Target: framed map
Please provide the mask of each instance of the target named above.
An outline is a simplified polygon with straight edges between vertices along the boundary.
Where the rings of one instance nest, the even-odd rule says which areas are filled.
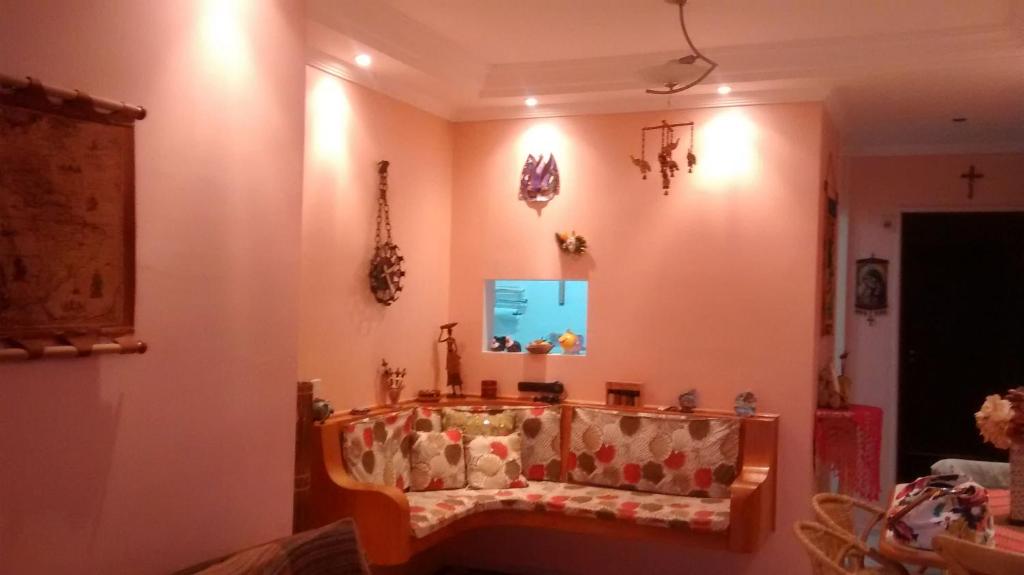
[[[0,339],[44,338],[71,335],[123,335],[134,331],[135,259],[134,128],[131,119],[96,111],[86,97],[54,104],[41,90],[25,90],[0,92]]]

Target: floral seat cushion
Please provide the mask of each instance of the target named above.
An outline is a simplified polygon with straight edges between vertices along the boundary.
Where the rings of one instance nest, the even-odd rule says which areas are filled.
[[[343,428],[340,440],[346,467],[355,479],[360,482],[391,486],[404,490],[410,485],[410,453],[412,441],[412,431],[414,410],[409,409],[372,417],[348,424]]]
[[[410,519],[414,536],[422,538],[459,519],[477,512],[502,509],[545,512],[630,522],[642,525],[710,532],[725,532],[729,527],[730,499],[700,498],[639,492],[584,485],[534,481],[526,488],[515,489],[472,490],[468,489],[409,493]]]

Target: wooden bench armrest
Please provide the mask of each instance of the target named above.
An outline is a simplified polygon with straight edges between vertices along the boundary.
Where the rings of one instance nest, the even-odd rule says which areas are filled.
[[[379,565],[393,565],[405,562],[411,555],[410,543],[412,534],[411,530],[409,504],[406,495],[396,487],[359,482],[349,474],[343,462],[339,437],[340,431],[339,426],[327,424],[319,427],[314,434],[314,447],[321,455],[321,459],[314,462],[311,475],[312,483],[312,516],[315,525],[323,525],[345,517],[355,518],[360,540],[370,562]]]
[[[730,511],[729,546],[734,552],[754,552],[775,529],[777,444],[778,420],[774,417],[759,417],[744,420],[742,464],[740,472],[730,488]]]

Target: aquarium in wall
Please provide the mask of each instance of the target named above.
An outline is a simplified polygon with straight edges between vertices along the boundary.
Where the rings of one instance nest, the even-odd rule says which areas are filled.
[[[526,352],[529,344],[544,340],[551,344],[550,354],[585,355],[587,350],[587,324],[588,282],[581,280],[486,280],[485,285],[485,298],[487,314],[485,321],[485,351],[508,353]]]

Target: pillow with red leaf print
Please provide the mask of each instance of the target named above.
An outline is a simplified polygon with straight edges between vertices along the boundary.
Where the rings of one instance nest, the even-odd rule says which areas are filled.
[[[472,489],[501,489],[527,487],[528,483],[522,472],[521,447],[522,441],[519,432],[505,436],[476,436],[469,441],[465,448],[466,455],[468,487]]]
[[[417,432],[414,437],[411,452],[410,491],[427,491],[464,488],[466,484],[466,469],[463,450],[463,433],[458,429],[453,428],[442,432]]]

